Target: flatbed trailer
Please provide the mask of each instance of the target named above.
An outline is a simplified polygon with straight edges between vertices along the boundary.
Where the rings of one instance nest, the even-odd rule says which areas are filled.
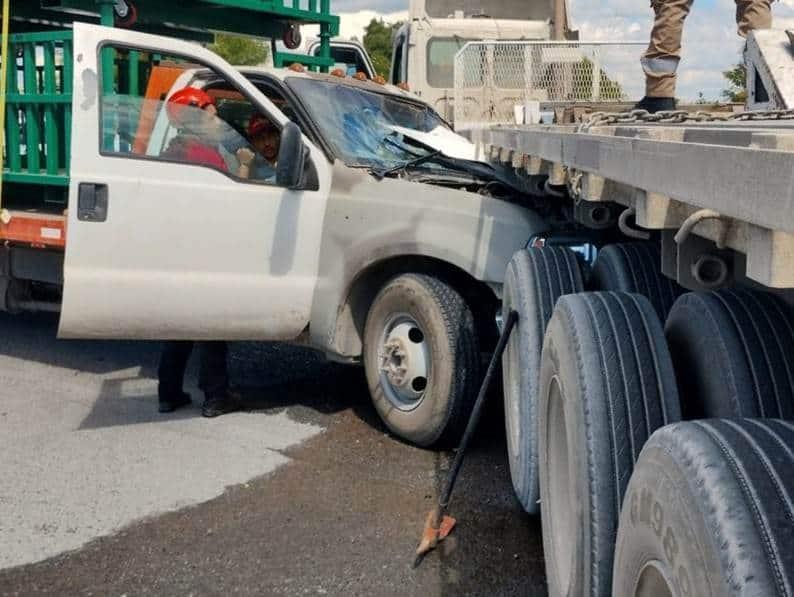
[[[694,279],[683,261],[697,249],[672,240],[683,229],[694,233],[692,243],[701,245],[695,236],[714,243],[713,254],[729,249],[739,254],[729,263],[731,279],[745,276],[767,287],[783,289],[794,287],[794,187],[788,174],[794,170],[794,113],[755,114],[754,120],[668,123],[641,122],[599,122],[599,117],[584,125],[497,127],[469,133],[483,145],[491,161],[512,164],[524,177],[548,177],[549,185],[570,189],[581,224],[608,228],[625,208],[631,209],[634,222],[642,229],[662,232],[663,271],[687,288],[704,289],[708,281]]]
[[[505,276],[502,319],[517,311],[519,320],[502,361],[509,466],[516,495],[529,515],[541,515],[549,595],[676,595],[794,595],[794,235],[794,95],[789,90],[794,35],[781,31],[764,31],[750,37],[745,55],[749,76],[748,110],[734,115],[679,111],[652,115],[642,111],[588,114],[575,124],[484,126],[463,131],[491,163],[510,166],[547,212],[547,229],[513,257]]]

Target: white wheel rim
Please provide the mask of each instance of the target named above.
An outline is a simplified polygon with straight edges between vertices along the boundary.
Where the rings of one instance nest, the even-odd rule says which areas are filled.
[[[401,312],[389,318],[385,324],[378,350],[378,370],[381,387],[390,403],[401,411],[412,411],[420,405],[426,395],[431,367],[431,356],[425,333],[413,317]]]

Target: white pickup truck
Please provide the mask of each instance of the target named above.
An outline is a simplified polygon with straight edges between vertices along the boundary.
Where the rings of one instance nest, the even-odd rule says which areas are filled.
[[[305,343],[340,361],[363,362],[375,406],[390,430],[422,447],[450,441],[460,430],[478,388],[481,357],[496,336],[495,321],[505,269],[512,254],[547,227],[512,176],[513,170],[465,158],[472,150],[428,105],[392,86],[285,69],[237,70],[203,47],[174,39],[76,23],[73,41],[72,145],[59,335],[66,338],[274,340]],[[235,170],[175,160],[162,151],[177,133],[164,114],[166,95],[144,98],[145,76],[132,91],[124,88],[129,63],[144,69],[163,64],[180,72],[170,92],[187,85],[203,88],[215,99],[229,156],[248,143],[243,129],[253,113],[260,113],[281,128],[276,177],[268,181],[236,177]],[[6,287],[25,283],[1,270]],[[441,148],[453,141],[449,155],[429,145],[440,138]]]

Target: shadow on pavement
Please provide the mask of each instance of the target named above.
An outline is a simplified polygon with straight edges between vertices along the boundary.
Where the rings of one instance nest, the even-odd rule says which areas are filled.
[[[46,365],[101,375],[133,367],[142,367],[142,375],[155,376],[159,343],[155,342],[68,340],[57,340],[58,316],[53,314],[28,314],[12,315],[0,312],[0,355],[35,362]]]
[[[459,479],[449,512],[460,521],[453,535],[416,570],[409,569],[427,511],[433,506],[448,471],[451,453],[416,449],[388,435],[372,407],[361,368],[332,364],[312,351],[278,344],[235,342],[230,353],[230,377],[241,388],[247,411],[264,412],[287,410],[291,418],[322,424],[328,431],[287,452],[292,463],[267,476],[233,488],[210,502],[136,523],[115,535],[98,539],[83,548],[36,564],[0,572],[0,593],[113,594],[240,594],[419,595],[424,597],[468,595],[545,595],[540,522],[524,514],[514,497],[507,467],[500,390],[492,390],[485,416]],[[14,318],[0,315],[0,354],[104,376],[97,400],[81,425],[85,429],[196,417],[201,398],[195,388],[195,362],[189,370],[195,407],[164,416],[157,413],[155,371],[160,343],[55,341],[56,318],[33,316]],[[140,373],[119,373],[140,366]]]

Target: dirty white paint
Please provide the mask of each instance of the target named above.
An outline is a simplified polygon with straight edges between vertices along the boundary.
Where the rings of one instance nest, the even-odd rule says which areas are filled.
[[[212,499],[229,487],[268,473],[290,460],[280,452],[322,431],[320,427],[294,422],[285,414],[237,413],[210,420],[200,418],[198,390],[193,385],[194,406],[168,415],[157,414],[156,381],[142,374],[135,360],[153,361],[156,345],[127,345],[125,350],[142,351],[142,355],[109,355],[107,361],[97,362],[97,349],[85,344],[60,343],[49,353],[45,341],[40,348],[27,346],[28,340],[21,329],[9,334],[6,320],[0,322],[4,337],[0,339],[0,568],[30,563],[74,549],[99,536],[110,534],[138,519]]]

